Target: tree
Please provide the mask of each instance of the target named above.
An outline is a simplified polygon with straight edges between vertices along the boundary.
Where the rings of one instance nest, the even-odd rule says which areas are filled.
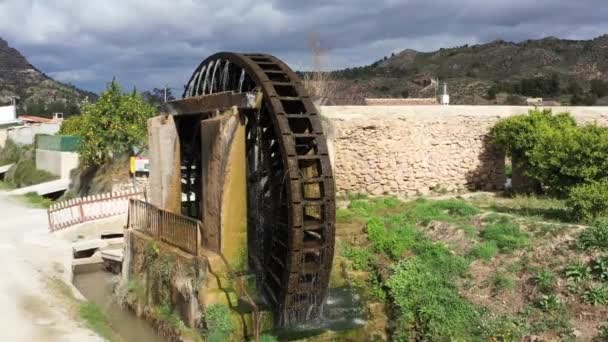
[[[590,85],[591,86],[590,93],[594,95],[598,98],[602,98],[603,97],[608,96],[608,81],[604,81],[597,79],[593,80],[591,80]]]
[[[83,107],[81,115],[72,117],[63,122],[60,134],[76,135],[81,137],[80,156],[84,165],[101,165],[114,156],[129,154],[134,147],[142,147],[146,144],[147,128],[147,119],[153,116],[156,108],[146,102],[137,94],[124,94],[119,85],[114,79],[95,104],[88,104]]]
[[[154,88],[150,91],[144,91],[141,95],[144,101],[148,102],[150,104],[157,106],[161,105],[165,102],[164,99],[165,94],[164,93],[164,89]],[[173,95],[171,89],[167,88],[166,92],[167,101],[172,101],[176,99]]]

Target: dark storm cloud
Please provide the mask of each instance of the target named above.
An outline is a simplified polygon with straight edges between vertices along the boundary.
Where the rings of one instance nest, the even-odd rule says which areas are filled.
[[[516,41],[551,36],[574,39],[588,39],[608,32],[608,8],[603,0],[485,0],[436,1],[426,0],[403,1],[391,0],[311,0],[307,1],[237,0],[176,0],[172,1],[128,0],[85,1],[73,0],[0,0],[0,36],[25,53],[32,63],[58,79],[97,91],[103,88],[108,80],[115,76],[128,87],[135,85],[140,89],[169,85],[180,88],[194,67],[206,56],[219,50],[268,52],[278,55],[295,68],[307,68],[309,64],[309,37],[314,33],[329,50],[329,68],[366,64],[392,52],[408,48],[428,51],[443,47],[485,42],[499,38]]]

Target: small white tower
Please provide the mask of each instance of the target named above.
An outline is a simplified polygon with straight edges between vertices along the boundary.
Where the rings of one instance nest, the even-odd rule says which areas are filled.
[[[443,105],[449,105],[450,99],[447,89],[447,82],[444,82],[443,85],[443,90],[441,95],[440,96],[440,104]]]

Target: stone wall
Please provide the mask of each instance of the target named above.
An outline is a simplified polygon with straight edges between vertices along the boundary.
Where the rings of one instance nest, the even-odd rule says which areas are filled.
[[[505,156],[489,142],[488,135],[491,128],[501,118],[524,113],[532,108],[512,106],[325,106],[321,111],[330,122],[334,132],[333,146],[335,150],[334,164],[337,192],[369,193],[375,195],[391,194],[401,196],[410,196],[470,190],[495,190],[503,188],[505,181]],[[601,124],[608,124],[608,107],[554,107],[553,112],[569,111],[579,122],[597,121]]]

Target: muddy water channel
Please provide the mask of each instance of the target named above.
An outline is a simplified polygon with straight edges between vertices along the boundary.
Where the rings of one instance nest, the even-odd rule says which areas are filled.
[[[116,301],[113,292],[115,286],[118,280],[118,276],[100,270],[74,275],[74,285],[88,300],[98,305],[104,312],[113,330],[125,341],[167,342],[157,335],[153,327],[147,322],[141,319],[137,318],[133,312],[126,308],[121,308]]]

